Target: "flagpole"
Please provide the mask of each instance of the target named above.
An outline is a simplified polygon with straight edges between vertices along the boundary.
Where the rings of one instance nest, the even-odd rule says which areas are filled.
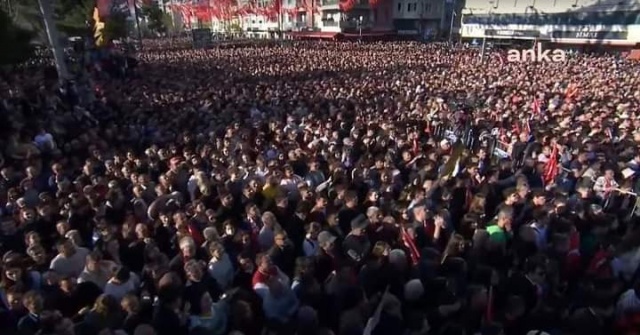
[[[48,0],[38,0],[40,11],[42,15],[48,40],[53,52],[55,64],[57,70],[59,83],[64,83],[65,79],[69,79],[69,76],[66,64],[63,50],[59,43],[59,37],[57,29],[53,21],[51,2]]]
[[[449,38],[449,42],[452,42],[453,31],[454,23],[454,19],[456,16],[455,9],[455,5],[454,8],[453,7],[452,12],[450,22]]]
[[[481,62],[484,62],[484,58],[486,47],[486,35],[483,35],[481,50],[480,58]]]

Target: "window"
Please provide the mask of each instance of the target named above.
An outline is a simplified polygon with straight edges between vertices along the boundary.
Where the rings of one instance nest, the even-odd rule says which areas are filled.
[[[412,6],[411,2],[410,4],[409,2],[407,5],[407,12],[411,12]]]
[[[399,13],[402,9],[402,3],[399,2],[397,5],[397,10]]]
[[[413,5],[413,11],[417,11],[417,3],[414,2]]]
[[[430,12],[431,10],[431,4],[426,4],[425,12]]]
[[[640,10],[632,10],[630,11],[618,11],[600,12],[578,13],[569,12],[557,13],[544,13],[536,14],[532,13],[518,14],[465,14],[462,19],[464,24],[491,24],[502,25],[513,24],[554,25],[631,25],[640,23]]]

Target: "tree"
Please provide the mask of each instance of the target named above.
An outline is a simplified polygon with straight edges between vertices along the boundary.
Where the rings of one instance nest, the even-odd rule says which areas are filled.
[[[64,33],[70,36],[86,35],[88,33],[89,25],[95,5],[95,0],[57,0],[54,10],[55,11],[54,16],[59,30]]]
[[[0,10],[0,45],[6,46],[0,54],[0,65],[4,65],[20,63],[28,59],[33,54],[33,45],[31,44],[34,34],[28,30],[15,24],[9,14],[7,14],[4,10]]]
[[[105,40],[110,41],[126,38],[128,34],[129,29],[127,19],[127,14],[122,12],[112,11],[108,17],[105,22],[105,26],[103,32]]]
[[[167,29],[165,22],[165,17],[164,13],[158,5],[157,3],[151,3],[143,5],[141,11],[147,22],[147,26],[150,31],[157,33],[165,33]]]

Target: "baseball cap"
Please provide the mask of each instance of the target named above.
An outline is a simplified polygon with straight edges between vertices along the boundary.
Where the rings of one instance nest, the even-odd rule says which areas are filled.
[[[317,238],[319,245],[323,246],[324,245],[331,243],[335,243],[335,242],[337,238],[329,232],[327,231],[323,231],[319,233]]]

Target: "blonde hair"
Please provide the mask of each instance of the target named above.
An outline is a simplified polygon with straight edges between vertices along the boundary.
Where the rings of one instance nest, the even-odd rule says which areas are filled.
[[[126,294],[122,299],[121,304],[124,308],[126,306],[127,308],[133,312],[138,312],[140,308],[139,300],[138,300],[137,296],[136,296],[132,294]]]
[[[100,314],[106,315],[111,313],[116,310],[117,310],[118,306],[116,299],[113,296],[105,294],[101,294],[96,300],[93,306],[92,310]]]
[[[196,245],[195,246],[195,242],[192,237],[187,236],[182,238],[181,238],[179,242],[179,247],[181,250],[188,247],[195,249]]]
[[[210,195],[211,187],[210,183],[205,173],[201,171],[197,173],[196,172],[195,178],[198,189],[202,195]]]

